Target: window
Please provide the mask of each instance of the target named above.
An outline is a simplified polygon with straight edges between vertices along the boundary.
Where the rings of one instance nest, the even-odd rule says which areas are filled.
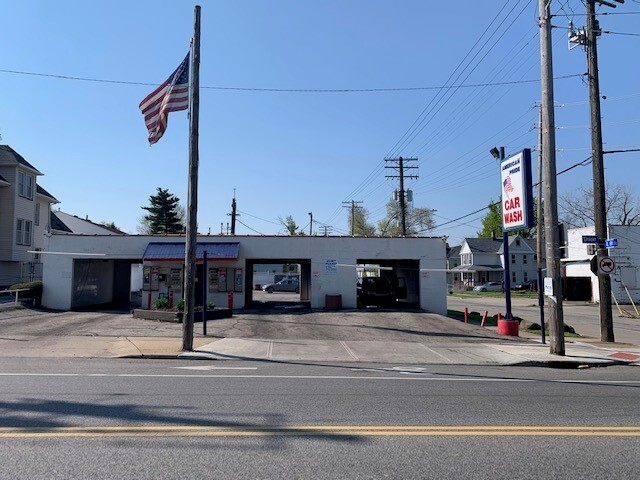
[[[18,195],[29,199],[33,199],[33,177],[24,173],[25,172],[18,172]]]
[[[534,254],[534,262],[537,262],[537,254]]]
[[[520,246],[520,240],[518,239],[517,238],[515,242],[516,246]]]
[[[528,274],[525,270],[525,272],[523,272],[523,281],[526,282],[528,281]]]
[[[39,262],[40,260],[40,255],[39,253],[35,253],[34,256],[34,262]],[[41,248],[35,248],[36,252],[37,250],[38,252],[42,250]]]
[[[21,245],[31,245],[32,222],[22,219],[17,219],[16,230],[16,244]]]
[[[514,264],[516,263],[516,256],[517,255],[513,254],[511,256],[511,263]]]
[[[516,272],[512,272],[512,282],[514,285],[517,281],[517,276]]]
[[[40,221],[40,205],[41,204],[37,203],[35,205],[35,210],[34,221],[35,225],[39,225]]]
[[[23,230],[24,220],[20,219],[17,219],[16,234],[16,244],[20,245],[21,243],[22,245],[23,237]]]
[[[525,253],[523,256],[523,264],[527,264],[527,256]]]

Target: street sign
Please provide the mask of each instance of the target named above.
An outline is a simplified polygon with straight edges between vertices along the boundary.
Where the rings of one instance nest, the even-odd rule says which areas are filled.
[[[617,247],[618,245],[618,240],[614,238],[615,239],[606,239],[605,242],[605,248],[610,248]]]
[[[605,257],[600,258],[598,265],[599,269],[599,273],[606,275],[611,274],[615,268],[615,264],[614,260],[610,257],[605,256]]]
[[[582,238],[582,243],[585,244],[597,244],[598,242],[598,237],[595,235],[583,235]]]

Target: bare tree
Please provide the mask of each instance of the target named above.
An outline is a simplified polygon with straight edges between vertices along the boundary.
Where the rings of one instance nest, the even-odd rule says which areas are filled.
[[[605,199],[607,222],[611,224],[622,225],[640,225],[640,204],[633,188],[627,185],[616,184],[606,186]],[[594,225],[594,209],[593,186],[581,186],[574,192],[560,196],[560,206],[562,221],[573,227],[584,227]]]

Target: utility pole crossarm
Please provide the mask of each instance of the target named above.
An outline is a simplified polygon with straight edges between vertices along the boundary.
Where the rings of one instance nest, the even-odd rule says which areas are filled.
[[[402,232],[403,236],[407,234],[406,219],[406,194],[404,186],[404,179],[418,179],[418,175],[406,175],[404,170],[413,169],[417,169],[418,167],[414,165],[405,165],[405,162],[414,162],[419,160],[416,158],[406,158],[400,157],[396,159],[391,159],[385,158],[385,163],[392,163],[394,164],[384,167],[398,171],[398,175],[385,175],[386,178],[399,178],[399,199],[401,220]]]

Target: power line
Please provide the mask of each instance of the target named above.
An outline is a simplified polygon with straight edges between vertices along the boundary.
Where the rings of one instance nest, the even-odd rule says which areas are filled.
[[[458,222],[458,221],[473,215],[487,210],[493,206],[501,202],[492,202],[487,206],[444,223],[440,224],[436,226],[432,229],[425,229],[416,233],[422,233],[428,230],[432,230],[437,229],[445,225]],[[584,160],[573,165],[557,173],[558,176],[569,171],[578,166],[585,166],[591,163],[591,157],[589,157]],[[537,183],[532,186],[536,186],[539,184]]]
[[[254,232],[259,234],[260,235],[264,235],[264,234],[243,223],[243,222],[237,219],[236,220],[236,221],[250,230]]]
[[[200,86],[201,89],[217,90],[259,92],[292,93],[369,93],[392,92],[415,91],[435,90],[465,88],[473,88],[535,83],[540,83],[539,79],[524,80],[462,85],[440,86],[408,87],[374,88],[363,88],[349,89],[345,88],[335,89],[295,89],[273,88],[247,87]],[[4,69],[0,69],[1,73],[51,78],[67,80],[113,84],[143,86],[158,86],[157,83],[140,82],[116,80],[102,79],[65,75],[23,71]],[[556,78],[559,79],[567,78],[571,76],[565,76]]]
[[[441,102],[444,97],[439,95],[445,89],[441,89],[438,93],[425,107],[407,130],[385,156],[389,158],[397,155],[416,138],[431,120],[434,114],[425,125],[425,122],[428,117]],[[494,18],[486,28],[462,60],[450,75],[445,84],[449,82],[475,49],[485,35],[491,28],[509,2],[506,2]],[[499,24],[462,70],[457,75],[453,81],[456,82],[464,74],[484,48],[498,31],[500,27]],[[462,81],[463,84],[486,57],[506,32],[513,23],[503,31],[502,35],[495,41],[493,45],[476,64]],[[511,14],[520,2],[519,2],[512,7],[505,17],[505,19]],[[450,99],[452,96],[451,94],[440,107],[439,111]],[[457,89],[453,89],[453,94],[457,93]]]

